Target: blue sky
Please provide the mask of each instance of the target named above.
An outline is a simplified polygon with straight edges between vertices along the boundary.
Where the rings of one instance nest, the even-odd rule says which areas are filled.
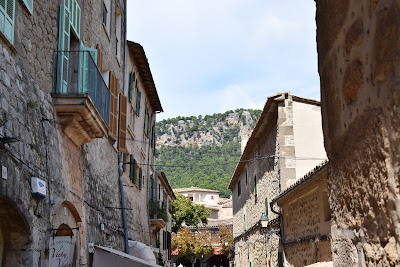
[[[140,43],[144,47],[164,112],[156,116],[158,120],[180,116],[196,116],[217,113],[238,108],[263,108],[267,97],[279,92],[289,91],[295,95],[320,100],[318,68],[317,67],[315,5],[315,1],[284,0],[280,1],[258,0],[128,0],[128,40]]]

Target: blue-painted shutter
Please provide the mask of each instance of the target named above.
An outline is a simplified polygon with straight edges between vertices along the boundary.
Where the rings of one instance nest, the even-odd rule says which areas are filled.
[[[22,0],[22,1],[26,7],[28,11],[29,11],[32,16],[33,12],[33,0]]]
[[[14,30],[14,25],[15,5],[15,0],[0,0],[0,31],[7,37],[11,44],[12,42],[13,44]]]
[[[70,27],[69,20],[70,14],[68,10],[65,5],[60,5],[59,28],[58,58],[57,63],[57,93],[68,93],[68,75],[69,57],[70,35]]]
[[[83,64],[81,68],[83,70],[82,74],[83,80],[83,87],[81,93],[86,93],[92,90],[92,91],[98,89],[92,87],[96,86],[96,84],[91,85],[94,81],[94,77],[96,77],[96,74],[91,72],[95,72],[99,71],[95,67],[97,64],[97,49],[93,48],[85,47],[83,47],[81,54],[83,54],[83,59],[82,64]],[[91,66],[93,67],[88,67]]]
[[[70,8],[69,8],[71,16],[70,18],[70,22],[72,30],[73,33],[78,40],[80,39],[80,28],[81,14],[81,10],[76,0],[72,0],[72,1],[70,4]]]

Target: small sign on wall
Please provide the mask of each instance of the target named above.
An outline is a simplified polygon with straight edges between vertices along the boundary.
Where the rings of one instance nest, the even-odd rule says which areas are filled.
[[[73,266],[73,262],[75,246],[76,238],[75,236],[56,236],[50,238],[50,242],[49,247],[50,247],[49,260],[49,267],[57,267],[61,266],[65,267],[69,267]]]
[[[2,177],[3,179],[7,179],[7,167],[3,166],[2,167]]]

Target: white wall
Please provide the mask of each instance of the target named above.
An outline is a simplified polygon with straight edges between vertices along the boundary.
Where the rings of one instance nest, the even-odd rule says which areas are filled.
[[[326,153],[324,148],[322,127],[321,112],[320,106],[312,105],[293,101],[293,126],[295,147],[296,165],[296,180],[302,177],[325,159],[327,158]]]

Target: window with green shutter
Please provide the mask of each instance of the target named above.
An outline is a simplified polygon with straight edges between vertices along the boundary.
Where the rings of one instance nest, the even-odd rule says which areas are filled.
[[[248,183],[248,176],[247,167],[245,170],[245,180],[247,186]]]
[[[237,188],[238,196],[242,195],[241,194],[241,181],[239,179],[237,186]]]
[[[138,178],[139,185],[139,189],[142,189],[142,169],[143,168],[139,167],[139,180]]]
[[[146,104],[145,109],[144,123],[143,130],[146,134],[147,132],[146,128],[147,124],[148,110],[148,108]]]
[[[265,198],[265,215],[268,219],[268,198]]]
[[[130,72],[129,77],[128,95],[128,98],[130,102],[132,102],[133,92],[133,85],[135,78],[135,74],[134,72]]]
[[[136,105],[136,113],[138,117],[140,116],[141,100],[141,92],[138,86],[136,88],[137,92]]]
[[[15,12],[15,0],[0,0],[0,30],[7,38],[10,42],[12,45],[14,42],[14,28],[15,18],[14,20]]]
[[[33,12],[33,0],[22,0],[22,1],[27,9],[30,13],[32,16]]]
[[[255,174],[254,177],[254,193],[257,194],[257,178]]]
[[[135,183],[136,183],[136,160],[132,157],[134,156],[130,155],[130,175],[129,175],[132,182]]]

